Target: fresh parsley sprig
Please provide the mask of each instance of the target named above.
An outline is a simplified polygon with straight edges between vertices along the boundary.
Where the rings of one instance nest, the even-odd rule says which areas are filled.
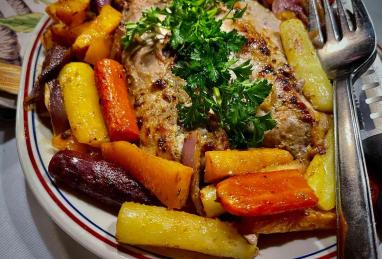
[[[185,127],[191,129],[208,125],[211,114],[218,118],[220,126],[227,131],[232,148],[240,148],[253,147],[261,145],[265,131],[273,128],[275,123],[270,114],[263,116],[257,116],[257,110],[259,106],[269,94],[272,87],[266,79],[251,81],[252,67],[249,59],[241,63],[231,54],[240,51],[247,40],[235,30],[227,32],[220,30],[225,19],[239,19],[244,15],[246,8],[240,10],[235,9],[236,0],[175,0],[167,7],[162,9],[158,8],[153,8],[144,12],[141,19],[135,23],[125,23],[126,33],[122,40],[126,48],[135,41],[135,37],[141,36],[145,33],[155,33],[160,28],[164,28],[170,32],[168,45],[176,52],[177,61],[172,70],[174,74],[182,78],[187,82],[184,88],[190,97],[191,104],[178,104],[179,116],[179,122]],[[221,19],[217,18],[221,9],[221,4],[225,4],[229,10]]]

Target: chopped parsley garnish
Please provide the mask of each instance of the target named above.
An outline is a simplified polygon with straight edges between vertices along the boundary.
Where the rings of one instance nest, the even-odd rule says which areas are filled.
[[[186,81],[184,88],[191,99],[191,104],[178,104],[179,116],[179,123],[189,129],[207,126],[212,114],[218,121],[220,126],[227,132],[232,148],[238,148],[255,147],[261,145],[265,131],[273,128],[276,124],[270,114],[263,116],[257,116],[257,108],[269,94],[272,88],[271,84],[266,80],[251,80],[252,68],[249,60],[241,62],[232,54],[238,52],[248,41],[235,30],[227,32],[220,30],[225,19],[238,19],[242,17],[247,8],[239,10],[234,8],[235,4],[239,0],[174,0],[167,8],[153,8],[143,12],[142,17],[137,23],[125,23],[126,33],[122,40],[124,47],[128,48],[132,43],[145,34],[144,39],[154,39],[163,31],[170,37],[168,43],[176,54],[176,63],[171,71]],[[230,10],[224,15],[220,13],[222,2]]]

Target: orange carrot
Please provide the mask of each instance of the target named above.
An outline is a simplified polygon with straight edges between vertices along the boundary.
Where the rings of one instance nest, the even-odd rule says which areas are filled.
[[[178,162],[167,160],[147,153],[135,145],[125,141],[113,142],[105,143],[101,146],[103,158],[108,161],[112,162],[121,166],[135,179],[143,185],[155,195],[162,203],[171,209],[181,209],[185,205],[189,195],[190,186],[193,169],[190,167],[185,166]]]
[[[241,216],[259,216],[276,214],[284,212],[309,208],[316,206],[318,199],[303,177],[298,170],[284,170],[265,173],[258,173],[234,176],[223,181],[217,184],[217,197],[223,206],[225,210],[234,215]]]
[[[98,37],[93,39],[89,47],[86,52],[84,60],[86,62],[94,65],[100,60],[106,58],[110,56],[112,41],[111,37],[107,36],[102,36],[104,37]]]
[[[134,111],[129,101],[128,97],[127,84],[125,78],[126,77],[123,66],[114,60],[108,59],[102,59],[96,63],[95,68],[96,85],[99,93],[103,116],[106,124],[111,141],[126,140],[131,142],[139,140],[139,132]]]

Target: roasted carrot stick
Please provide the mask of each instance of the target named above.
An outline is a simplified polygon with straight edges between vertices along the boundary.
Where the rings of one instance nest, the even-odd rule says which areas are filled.
[[[171,209],[181,209],[186,204],[189,194],[191,179],[193,172],[193,168],[182,165],[178,162],[167,160],[147,153],[135,145],[125,141],[115,141],[101,146],[103,158],[108,161],[112,162],[121,166],[135,179],[153,193],[161,202],[164,205]]]
[[[217,184],[217,198],[222,204],[225,210],[234,215],[243,216],[259,216],[276,214],[284,212],[309,208],[316,206],[318,199],[303,177],[298,170],[284,170],[271,172],[250,174],[234,176],[223,181]]]
[[[126,140],[131,142],[139,140],[139,132],[134,111],[129,101],[128,97],[127,84],[125,78],[126,77],[123,66],[116,61],[109,59],[102,59],[96,63],[95,68],[96,85],[99,93],[102,111],[111,141]]]

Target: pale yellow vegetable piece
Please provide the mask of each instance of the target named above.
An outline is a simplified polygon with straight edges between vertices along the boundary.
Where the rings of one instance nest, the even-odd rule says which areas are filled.
[[[71,129],[78,142],[88,144],[94,146],[98,146],[102,143],[108,141],[108,136],[106,127],[103,119],[99,102],[99,98],[96,87],[95,82],[93,69],[88,64],[80,62],[71,62],[63,67],[59,74],[58,79],[62,88],[64,103]]]
[[[210,255],[235,258],[253,258],[257,253],[257,247],[248,243],[237,231],[234,227],[217,219],[207,218],[184,212],[169,210],[163,207],[149,206],[126,201],[122,206],[118,216],[116,231],[116,237],[119,242],[134,245],[145,245],[176,248],[199,252]]]
[[[306,166],[304,164],[297,160],[293,160],[292,162],[285,164],[278,165],[274,165],[268,166],[259,170],[258,172],[271,172],[275,171],[292,170],[297,170],[302,174],[304,174],[306,170]]]
[[[209,185],[200,190],[200,198],[203,205],[203,208],[205,213],[207,217],[216,217],[224,213],[225,211],[221,204],[217,201],[216,190],[215,186],[213,185]]]
[[[335,206],[335,177],[334,154],[334,139],[333,128],[331,128],[327,134],[326,138],[326,142],[327,148],[326,153],[322,155],[318,154],[314,157],[307,169],[306,174],[308,184],[312,188],[319,199],[318,207],[323,210],[332,210]]]
[[[275,165],[285,164],[293,161],[293,156],[288,151],[275,148],[257,148],[243,151],[235,150],[213,151],[207,151],[205,154],[205,174],[204,176],[205,182],[214,182],[230,176],[243,174],[257,172],[261,169],[268,166]]]
[[[289,63],[295,71],[296,78],[304,81],[303,93],[310,101],[316,110],[324,112],[332,112],[333,108],[333,88],[322,66],[307,32],[302,22],[298,19],[291,19],[281,23],[280,28],[280,33],[284,49]]]

